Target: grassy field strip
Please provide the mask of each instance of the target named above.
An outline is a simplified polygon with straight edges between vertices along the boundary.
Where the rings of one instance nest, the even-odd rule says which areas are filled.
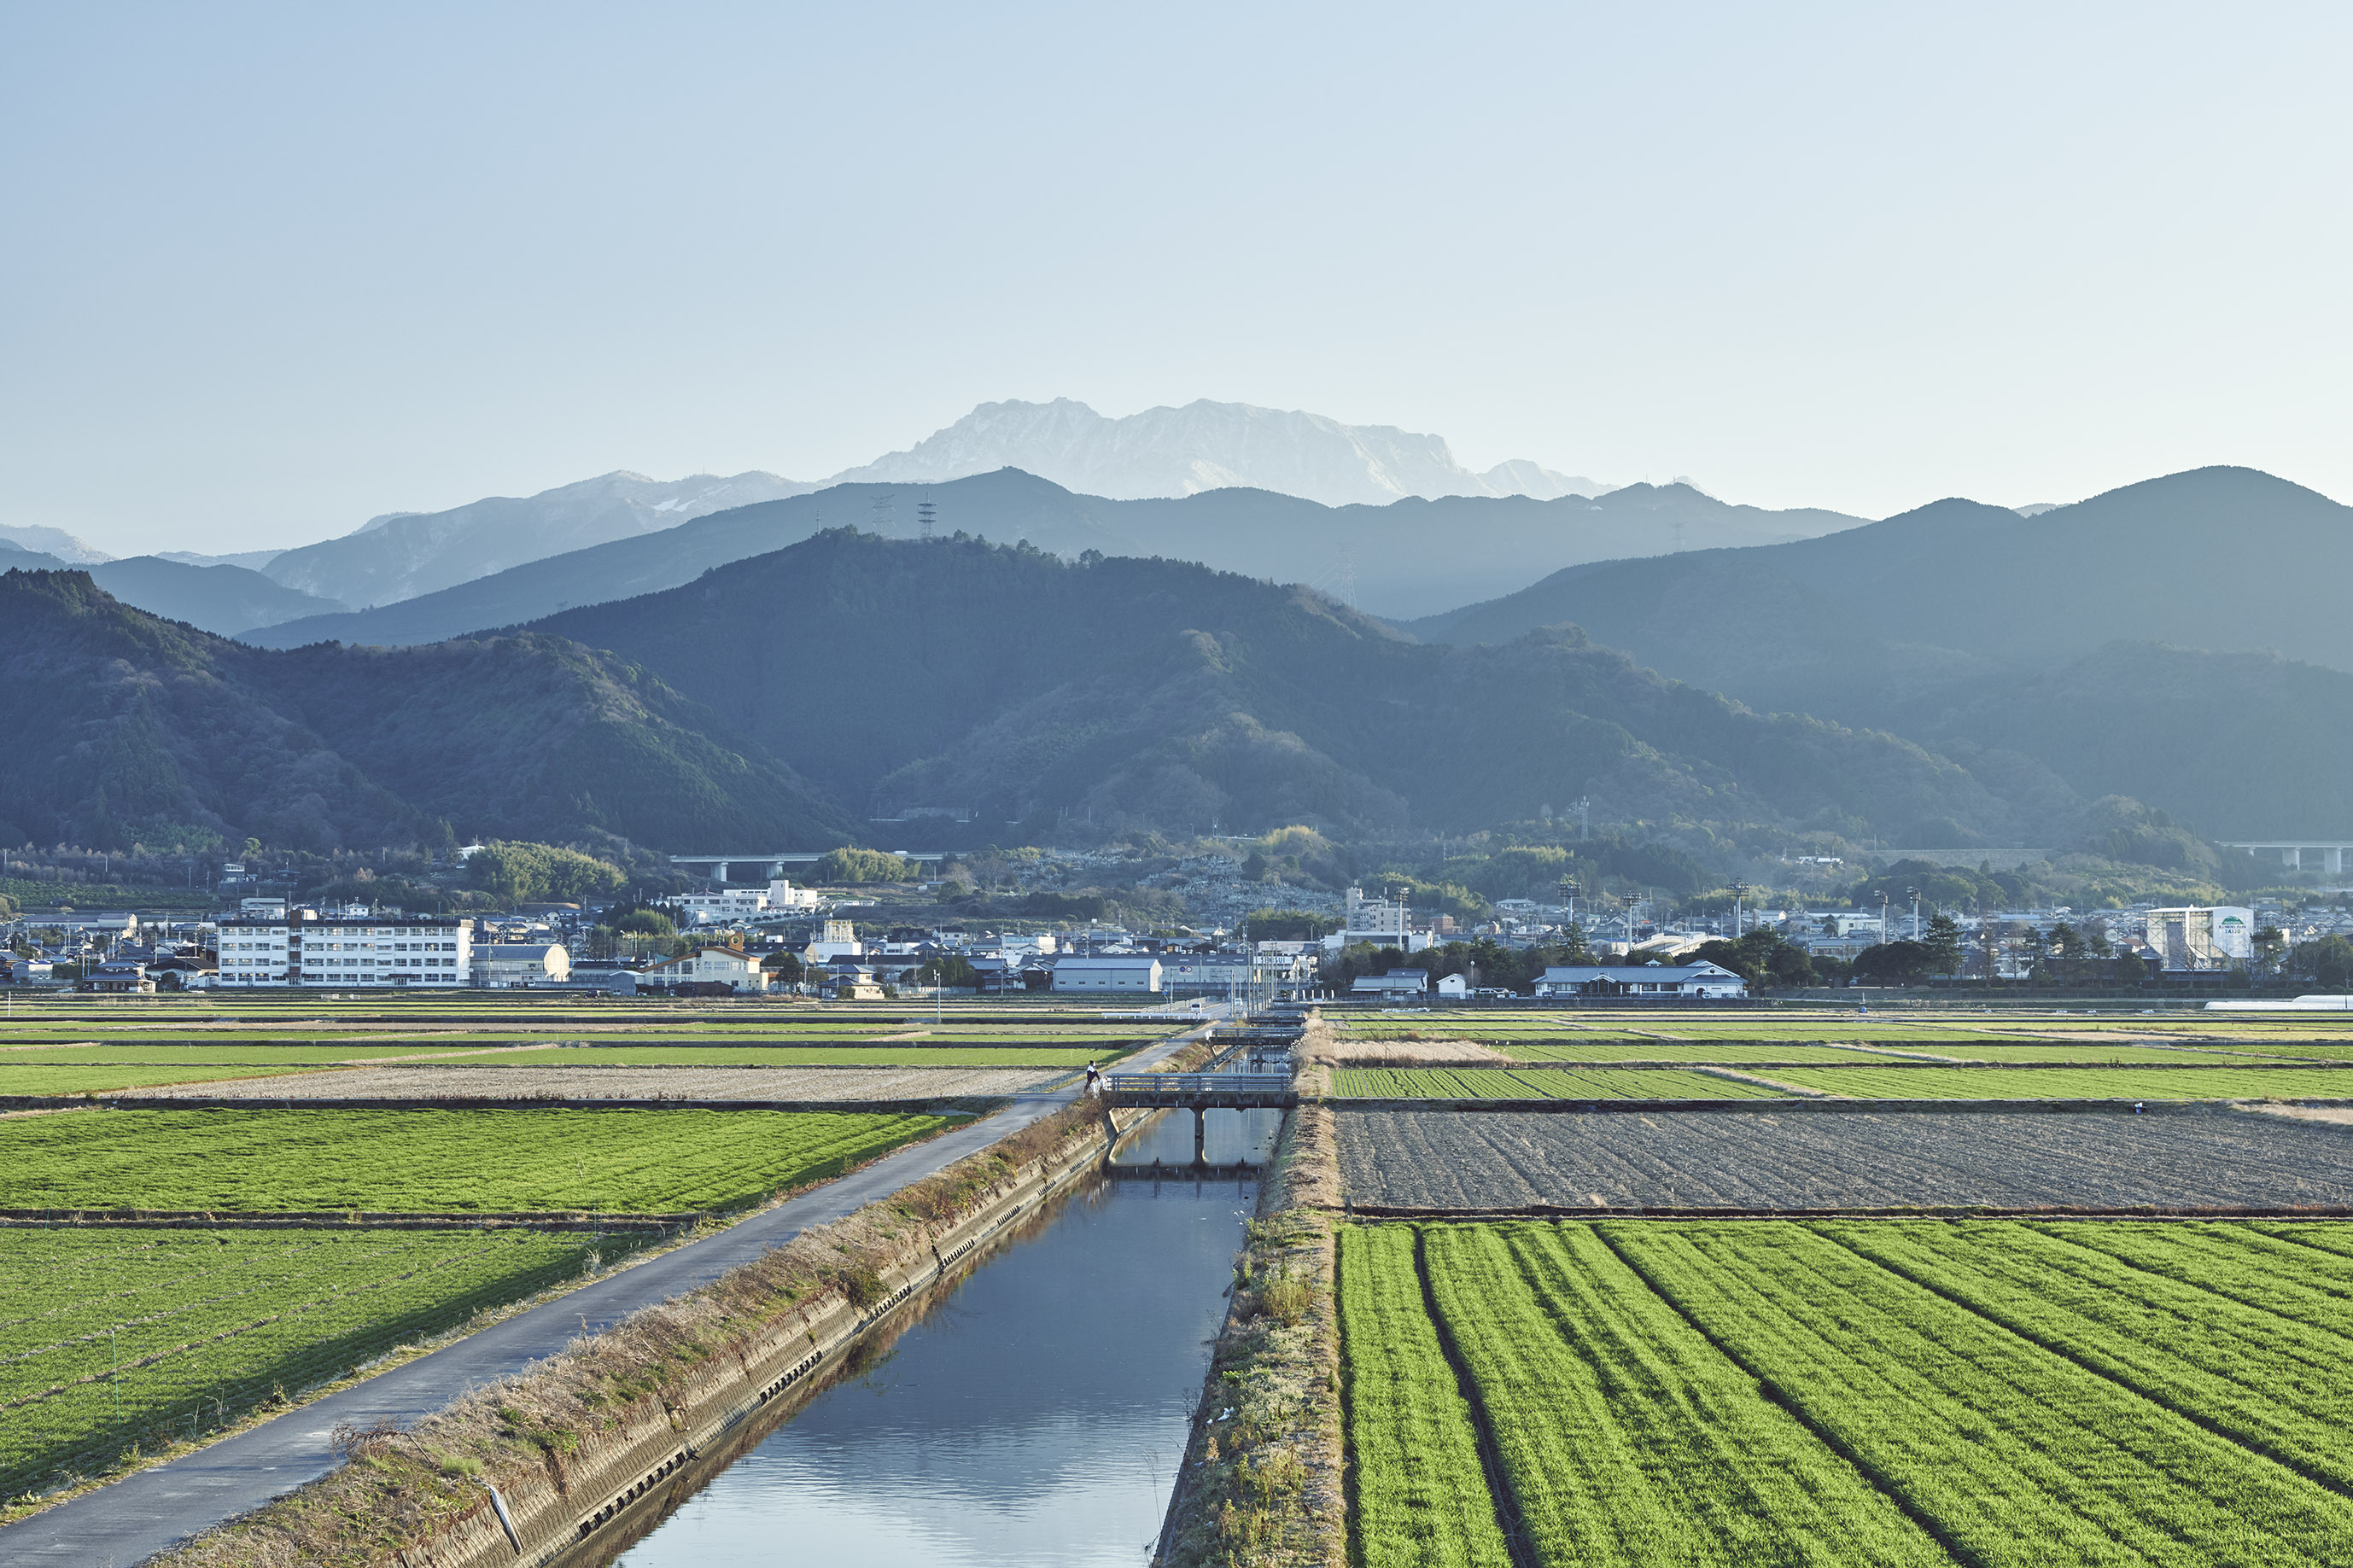
[[[1923,1066],[1915,1068],[1802,1068],[1776,1070],[1782,1081],[1852,1099],[1975,1099],[1996,1100],[2108,1099],[2129,1100],[2353,1099],[2353,1070],[2263,1067],[2076,1068],[2064,1066],[2031,1068]]]
[[[2341,1336],[2353,1332],[2353,1232],[2339,1226],[2271,1221],[2232,1224],[2111,1227],[2102,1226],[2052,1226],[2052,1234],[2162,1278],[2221,1294],[2284,1320]]]
[[[303,1076],[334,1071],[331,1066],[295,1066],[270,1068],[253,1066],[185,1067],[117,1065],[16,1067],[13,1064],[0,1067],[0,1096],[65,1096],[197,1083]]]
[[[621,1066],[733,1068],[824,1066],[858,1067],[888,1066],[972,1067],[1013,1066],[1082,1068],[1089,1062],[1108,1063],[1133,1053],[1142,1043],[1124,1041],[1091,1047],[1057,1044],[1033,1047],[944,1045],[754,1047],[740,1046],[702,1050],[691,1046],[624,1047],[569,1047],[532,1057],[433,1064],[487,1068],[561,1066],[565,1068]]]
[[[575,1233],[364,1230],[249,1232],[114,1229],[0,1231],[0,1499],[53,1481],[68,1469],[101,1469],[134,1441],[152,1447],[169,1429],[183,1437],[235,1418],[272,1394],[336,1377],[406,1339],[454,1326],[482,1308],[499,1306],[573,1276],[636,1245],[632,1238]]]
[[[2077,1246],[2041,1226],[1975,1225],[1936,1231],[1820,1223],[1810,1227],[1859,1255],[2045,1348],[2339,1491],[2353,1492],[2353,1459],[2344,1437],[2353,1420],[2353,1392],[2340,1373],[2353,1360],[2353,1339],[2338,1330],[2298,1324],[2226,1295],[2137,1268],[2107,1252]],[[2277,1267],[2277,1260],[2244,1254],[2239,1268]]]
[[[741,1207],[805,1182],[837,1173],[949,1123],[939,1116],[737,1110],[90,1110],[0,1121],[0,1208],[241,1212],[343,1211],[450,1214],[519,1212],[672,1213]]]
[[[1415,1258],[1416,1235],[1409,1226],[1351,1227],[1340,1234],[1338,1286],[1346,1350],[1344,1363],[1347,1436],[1353,1456],[1355,1493],[1352,1519],[1363,1568],[1514,1568],[1487,1481],[1473,1420],[1429,1314]]]
[[[1640,1066],[1722,1065],[1737,1066],[1838,1064],[1903,1059],[1892,1053],[1869,1047],[1803,1044],[1653,1044],[1640,1046],[1591,1046],[1562,1043],[1520,1044],[1498,1041],[1495,1046],[1514,1060],[1525,1062],[1580,1062],[1597,1065]]]
[[[1549,1564],[1752,1563],[1928,1565],[1950,1562],[1943,1547],[1725,1359],[1590,1234],[1567,1233],[1547,1224],[1423,1227],[1421,1237],[1432,1295],[1487,1411],[1535,1562]]]
[[[1958,1554],[1982,1564],[2042,1568],[2057,1563],[2184,1565],[2353,1562],[2353,1501],[1796,1226],[1694,1225],[1656,1229],[1605,1221],[1595,1230],[1694,1325],[1918,1517],[1929,1520]]]
[[[1956,1045],[1937,1053],[1882,1047],[1882,1054],[1935,1063],[1998,1065],[2045,1062],[2089,1066],[2133,1065],[2170,1066],[2220,1066],[2287,1060],[2242,1052],[2228,1052],[2200,1047],[2138,1043],[2121,1046],[2106,1042],[2085,1042],[2075,1044],[1987,1044]]]
[[[257,1048],[244,1048],[192,1059],[154,1061],[153,1052],[135,1053],[134,1059],[43,1062],[0,1062],[0,1095],[58,1095],[330,1072],[341,1068],[373,1066],[416,1068],[654,1068],[744,1069],[781,1067],[898,1067],[1082,1068],[1091,1061],[1109,1064],[1137,1047],[1124,1042],[1119,1047],[1090,1049],[1058,1045],[1031,1048],[985,1046],[786,1047],[522,1047],[481,1051],[387,1055],[372,1058],[310,1058],[289,1051],[290,1059],[270,1060]]]
[[[1499,1068],[1338,1068],[1332,1071],[1334,1095],[1345,1098],[1417,1099],[1586,1100],[1788,1098],[1780,1091],[1762,1085],[1675,1068],[1642,1069],[1556,1068],[1521,1071]]]

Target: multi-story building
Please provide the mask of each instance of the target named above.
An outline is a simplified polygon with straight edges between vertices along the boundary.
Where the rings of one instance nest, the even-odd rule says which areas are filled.
[[[301,985],[343,988],[357,986],[463,985],[470,976],[470,921],[384,915],[364,919],[343,915],[326,921],[227,918],[218,922],[218,984],[225,986]]]

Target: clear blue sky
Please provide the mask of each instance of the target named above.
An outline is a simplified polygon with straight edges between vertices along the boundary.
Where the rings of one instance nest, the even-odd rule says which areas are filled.
[[[345,531],[371,514],[533,490],[624,466],[659,475],[758,468],[813,479],[915,440],[987,398],[1072,395],[1113,415],[1207,395],[1442,433],[1473,467],[1520,457],[1617,481],[1687,473],[1726,499],[1885,514],[1944,495],[2055,501],[2204,462],[2247,462],[2353,500],[2351,9],[2341,5],[1105,6],[37,5],[0,10],[0,521],[62,525],[111,550],[262,548]]]

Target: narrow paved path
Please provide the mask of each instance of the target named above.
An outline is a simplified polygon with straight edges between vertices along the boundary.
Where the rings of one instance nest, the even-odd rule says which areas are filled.
[[[835,1221],[989,1145],[1071,1102],[1079,1089],[1020,1098],[992,1115],[892,1153],[839,1180],[752,1216],[720,1233],[597,1280],[422,1357],[186,1456],[144,1469],[0,1531],[0,1563],[118,1568],[138,1563],[193,1534],[259,1507],[336,1468],[328,1440],[338,1421],[364,1425],[385,1415],[406,1424],[443,1407],[473,1387],[508,1376],[561,1350],[584,1331],[601,1331],[635,1310],[698,1287],[797,1237],[805,1228]],[[1154,1064],[1193,1039],[1196,1030],[1138,1054],[1129,1071]]]

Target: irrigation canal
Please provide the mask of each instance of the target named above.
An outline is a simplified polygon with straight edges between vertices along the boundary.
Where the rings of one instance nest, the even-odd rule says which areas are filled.
[[[138,1563],[188,1536],[258,1507],[332,1469],[332,1428],[341,1419],[361,1426],[385,1415],[406,1425],[450,1403],[470,1387],[494,1381],[560,1350],[584,1329],[600,1330],[640,1308],[702,1284],[791,1238],[806,1226],[831,1222],[989,1144],[1068,1102],[1077,1090],[1021,1098],[996,1114],[904,1149],[708,1237],[611,1275],[424,1356],[188,1455],[145,1469],[0,1530],[0,1563],[97,1568]],[[1145,1065],[1181,1048],[1190,1031],[1134,1058]],[[1061,1314],[1064,1327],[1115,1334],[1116,1323],[1075,1321]],[[1190,1162],[1190,1117],[1179,1119]],[[1214,1325],[1220,1281],[1208,1289]]]
[[[694,1492],[638,1526],[634,1544],[575,1562],[632,1568],[747,1568],[786,1561],[940,1568],[1019,1562],[1061,1568],[1148,1562],[1169,1500],[1244,1224],[1257,1200],[1257,1165],[1271,1152],[1280,1111],[1211,1111],[1204,1155],[1215,1169],[1193,1174],[1194,1117],[1184,1110],[1159,1115],[1122,1142],[1113,1170],[1072,1189],[969,1275],[941,1285],[845,1374]]]

